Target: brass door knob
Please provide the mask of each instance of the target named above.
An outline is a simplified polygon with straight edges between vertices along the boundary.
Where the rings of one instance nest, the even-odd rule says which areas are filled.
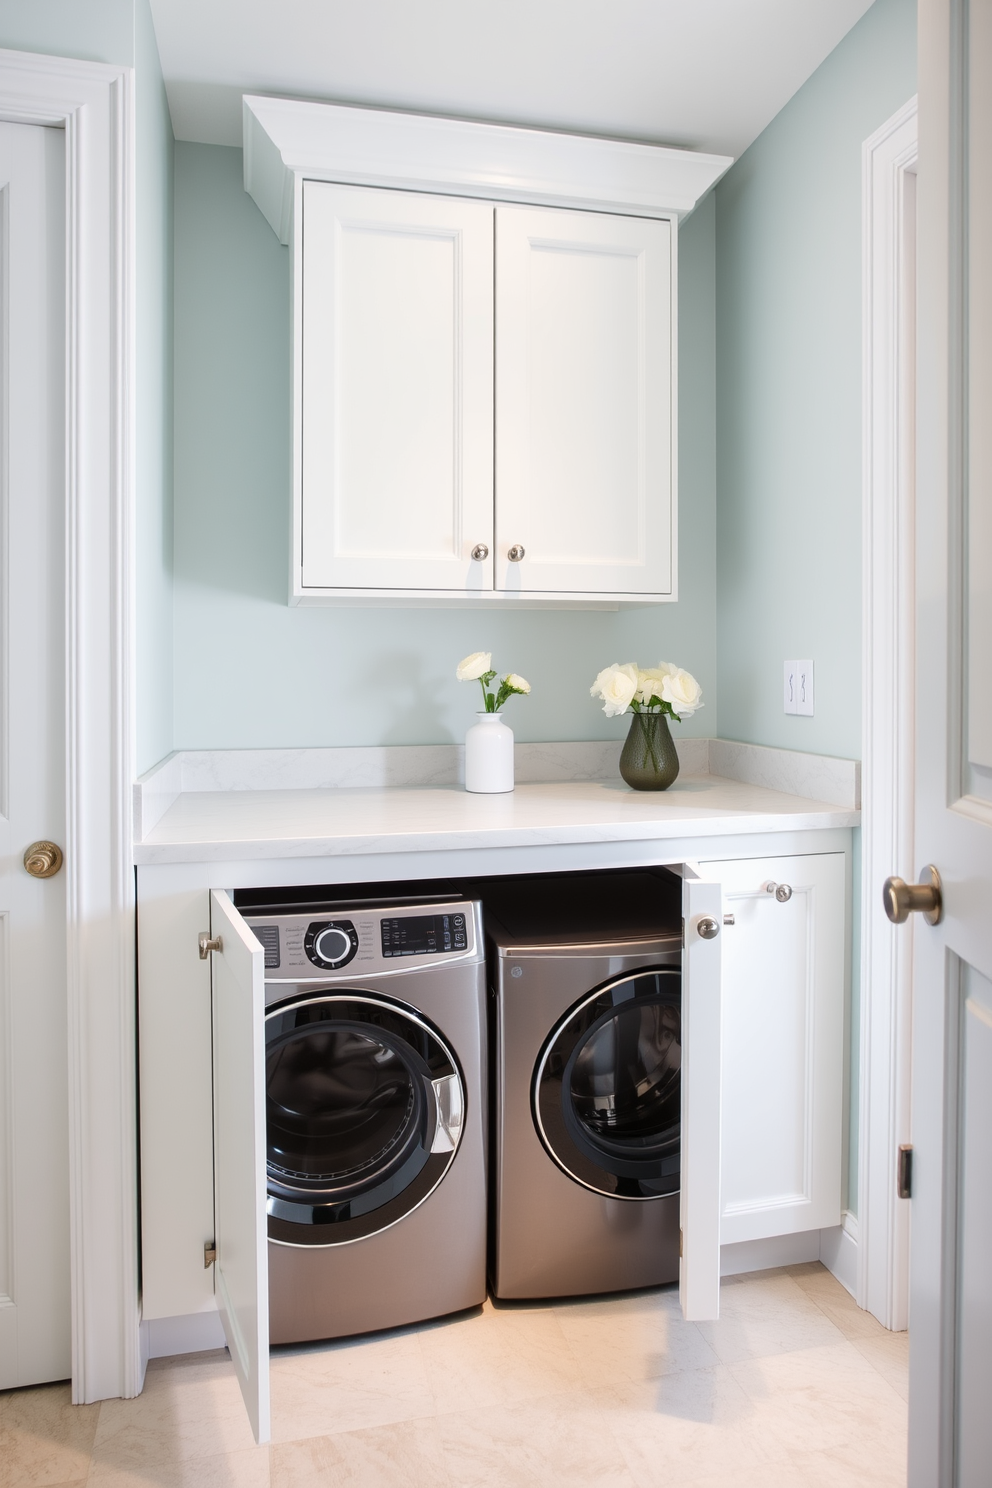
[[[886,915],[893,924],[903,924],[911,913],[922,913],[928,924],[935,926],[941,922],[943,912],[941,879],[938,870],[932,865],[928,865],[921,870],[919,884],[910,885],[897,876],[886,878],[883,888],[883,903]]]
[[[24,853],[23,861],[26,871],[34,877],[43,879],[52,877],[58,873],[63,863],[63,853],[57,844],[49,841],[35,841]]]

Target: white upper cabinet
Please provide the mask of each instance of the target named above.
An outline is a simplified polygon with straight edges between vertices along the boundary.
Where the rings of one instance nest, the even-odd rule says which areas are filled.
[[[611,595],[651,599],[674,599],[673,328],[673,222],[586,212],[500,207],[496,211],[496,588],[509,594]]]
[[[245,186],[294,257],[294,490],[290,598],[296,604],[375,599],[393,603],[583,605],[662,602],[677,598],[675,414],[677,224],[732,163],[730,159],[646,145],[299,101],[245,97]]]
[[[303,185],[301,386],[302,578],[303,589],[442,590],[450,592],[492,590],[493,504],[493,213],[490,204],[411,193],[354,188],[309,181]],[[482,545],[490,556],[475,562],[470,552]]]

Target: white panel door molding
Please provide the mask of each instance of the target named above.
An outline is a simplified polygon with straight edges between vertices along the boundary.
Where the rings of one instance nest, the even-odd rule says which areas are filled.
[[[132,675],[133,596],[131,586],[134,403],[133,374],[133,82],[131,69],[0,50],[0,119],[64,129],[66,185],[65,570],[65,881],[67,938],[70,1240],[73,1398],[82,1402],[138,1393],[143,1375],[139,1332],[131,783],[134,777]]]
[[[847,870],[844,853],[704,863],[703,870],[723,883],[725,908],[735,919],[726,931],[723,949],[723,1035],[721,1240],[725,1244],[831,1227],[841,1223],[842,1199],[844,1029],[849,939],[846,923]],[[780,885],[788,899],[775,898]]]
[[[721,980],[722,892],[720,883],[699,878],[699,871],[686,863],[683,874],[682,1102],[681,1123],[680,1256],[680,1303],[686,1320],[711,1320],[719,1318],[720,1282],[721,1103]]]
[[[221,944],[210,953],[213,1038],[215,1233],[217,1303],[228,1345],[257,1443],[270,1439],[266,1168],[264,950],[225,892],[210,891],[210,935]]]
[[[675,599],[675,302],[673,222],[519,207],[496,207],[496,590],[506,594],[617,595]]]
[[[493,504],[492,353],[493,315],[493,209],[488,203],[303,182],[301,333],[297,350],[302,407],[299,453],[300,518],[294,536],[297,592],[357,590],[436,590],[470,594],[492,591]]]

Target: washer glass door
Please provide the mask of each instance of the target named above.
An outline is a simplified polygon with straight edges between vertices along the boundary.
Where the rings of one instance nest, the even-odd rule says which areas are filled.
[[[680,1172],[681,975],[677,968],[635,973],[601,987],[573,1007],[551,1033],[535,1069],[533,1091],[534,1117],[543,1145],[557,1164],[577,1183],[609,1196],[640,1201],[678,1192]]]
[[[357,1240],[390,1226],[420,1204],[443,1178],[460,1140],[464,1114],[464,1087],[453,1056],[434,1029],[410,1010],[372,994],[350,991],[338,994],[318,993],[268,1012],[266,1023],[268,1237],[285,1244],[326,1245]]]

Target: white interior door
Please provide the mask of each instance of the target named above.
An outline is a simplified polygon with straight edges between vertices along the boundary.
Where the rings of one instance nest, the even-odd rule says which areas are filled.
[[[40,880],[27,874],[24,850],[37,839],[64,843],[65,795],[64,594],[64,133],[55,129],[4,123],[0,125],[0,1389],[67,1377],[71,1373],[70,1328],[65,874]]]
[[[700,871],[686,864],[683,875],[682,1098],[680,1224],[681,1231],[680,1298],[683,1314],[689,1320],[711,1320],[719,1317],[720,1269],[721,1150],[721,944],[723,933],[722,884],[700,878]]]
[[[725,909],[735,918],[726,931],[722,961],[722,1244],[837,1226],[841,1221],[845,996],[849,953],[845,908],[847,890],[845,854],[821,854],[703,863],[703,870],[723,883]]]
[[[266,1172],[264,978],[264,948],[244,923],[227,893],[211,891],[211,937],[221,945],[211,952],[214,1069],[215,1283],[219,1312],[257,1442],[268,1441],[270,1433]]]
[[[492,590],[493,504],[492,350],[493,322],[493,207],[482,202],[307,181],[302,188],[302,242],[301,451],[303,588],[413,589],[487,592]]]
[[[496,588],[509,593],[651,594],[674,598],[674,248],[672,223],[596,213],[502,206],[496,208]]]
[[[914,1149],[911,1234],[909,1469],[910,1488],[984,1488],[992,1473],[992,989],[992,343],[992,6],[953,0],[923,0],[920,12],[920,86],[917,559],[917,865],[934,864],[943,879],[943,920],[934,926],[913,915],[914,981],[912,1134]]]

